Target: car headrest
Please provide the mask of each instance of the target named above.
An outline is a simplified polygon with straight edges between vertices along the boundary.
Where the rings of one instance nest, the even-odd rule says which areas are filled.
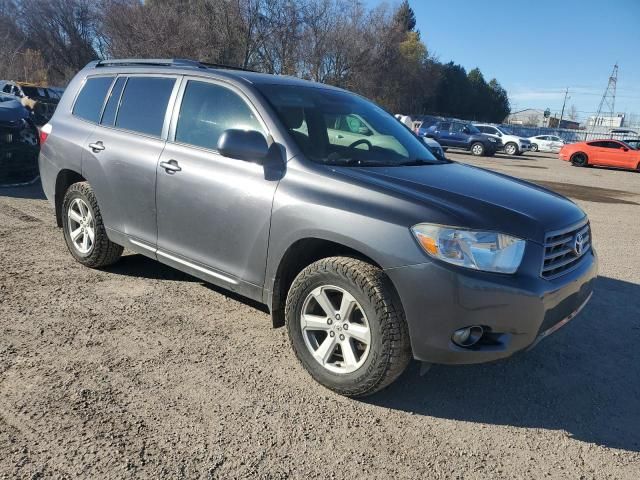
[[[295,129],[300,128],[303,122],[304,118],[304,112],[303,108],[299,107],[284,107],[280,109],[284,122],[289,129]]]

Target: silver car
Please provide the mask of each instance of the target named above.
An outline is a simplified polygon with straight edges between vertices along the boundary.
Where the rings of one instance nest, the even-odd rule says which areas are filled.
[[[90,63],[68,86],[51,121],[42,130],[39,164],[43,187],[72,256],[87,267],[104,268],[117,261],[126,248],[267,305],[275,327],[285,325],[298,360],[315,380],[343,395],[358,396],[374,393],[397,379],[412,358],[428,363],[460,364],[493,361],[530,347],[576,316],[589,299],[598,267],[587,216],[578,206],[562,196],[520,180],[436,157],[415,134],[375,104],[346,91],[289,77],[266,75],[183,60],[115,60]]]

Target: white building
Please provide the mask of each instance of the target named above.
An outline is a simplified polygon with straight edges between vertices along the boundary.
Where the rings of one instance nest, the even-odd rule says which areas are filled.
[[[606,115],[594,116],[590,116],[587,121],[587,128],[591,127],[616,128],[625,126],[625,113],[619,113],[612,116]]]

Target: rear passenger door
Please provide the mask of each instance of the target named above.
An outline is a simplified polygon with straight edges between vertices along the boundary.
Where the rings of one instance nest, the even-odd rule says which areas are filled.
[[[160,155],[164,147],[170,112],[168,108],[172,104],[177,93],[177,77],[160,75],[127,75],[117,77],[111,86],[97,126],[86,143],[83,168],[96,193],[110,238],[124,244],[132,243],[137,250],[142,249],[153,255],[157,239],[155,192],[156,186],[156,170]]]
[[[158,260],[253,298],[259,297],[264,280],[272,201],[280,177],[269,174],[267,165],[225,157],[217,151],[217,141],[225,130],[233,128],[258,131],[268,139],[270,134],[250,101],[236,88],[221,82],[203,79],[185,79],[174,114],[168,141],[157,170],[158,242]]]

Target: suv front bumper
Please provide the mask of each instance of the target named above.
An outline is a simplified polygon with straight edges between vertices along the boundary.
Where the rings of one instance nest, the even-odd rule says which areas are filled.
[[[501,275],[458,268],[439,262],[432,262],[385,270],[398,291],[406,315],[414,357],[422,361],[445,364],[469,364],[486,362],[508,357],[521,350],[531,347],[577,315],[591,297],[597,272],[597,257],[593,249],[581,262],[578,268],[554,280],[544,280],[538,273],[530,274]],[[485,334],[479,343],[470,348],[463,348],[453,343],[451,338],[454,331],[474,325],[483,326]],[[537,272],[535,258],[541,259],[541,246],[535,245],[525,256],[521,270]]]

